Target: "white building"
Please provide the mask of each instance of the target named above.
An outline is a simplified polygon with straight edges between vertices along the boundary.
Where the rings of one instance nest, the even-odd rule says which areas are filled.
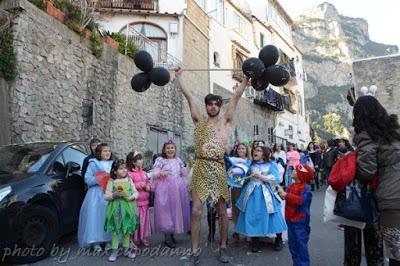
[[[264,45],[273,44],[281,50],[280,63],[285,64],[291,69],[291,81],[283,87],[270,86],[270,88],[281,94],[289,103],[280,111],[276,111],[275,128],[271,128],[266,132],[261,132],[258,137],[266,140],[271,143],[284,143],[288,142],[296,144],[299,148],[304,148],[311,139],[308,120],[305,113],[303,80],[305,75],[302,66],[302,53],[294,44],[292,38],[292,26],[293,22],[277,0],[253,0],[249,1],[243,0],[195,0],[210,16],[209,34],[210,38],[210,68],[217,69],[240,69],[244,60],[249,57],[257,57],[260,50]],[[210,91],[213,92],[216,87],[223,88],[231,91],[243,78],[241,70],[236,72],[214,71],[210,72]],[[250,86],[246,91],[246,97],[252,100],[258,96]],[[267,107],[268,111],[275,109]]]
[[[183,39],[183,13],[186,8],[185,0],[173,0],[175,1],[161,0],[156,1],[150,0],[103,0],[98,2],[97,9],[100,13],[100,25],[102,29],[111,32],[121,33],[130,36],[138,44],[140,49],[144,49],[150,52],[157,64],[178,65],[182,61]]]

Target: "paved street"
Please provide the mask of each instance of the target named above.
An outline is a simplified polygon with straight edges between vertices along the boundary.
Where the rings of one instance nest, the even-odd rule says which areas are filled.
[[[311,236],[309,244],[309,248],[312,265],[342,265],[343,257],[343,232],[331,224],[324,224],[322,221],[323,199],[324,195],[323,191],[314,192],[312,205]],[[229,246],[231,252],[234,258],[231,265],[291,265],[291,260],[289,251],[286,244],[282,251],[278,252],[273,250],[272,242],[266,240],[263,249],[263,253],[253,254],[248,253],[248,244],[242,239],[238,244],[234,243]],[[185,262],[184,251],[190,247],[190,239],[188,235],[179,235],[177,238],[178,244],[181,249],[172,254],[166,255],[162,255],[164,246],[162,244],[162,237],[157,236],[151,238],[152,247],[151,251],[142,250],[143,253],[136,258],[135,264],[148,266],[155,265],[181,265]],[[76,265],[110,265],[105,256],[86,256],[78,255],[78,249],[75,236],[71,235],[62,239],[58,246],[60,248],[59,254],[51,257],[34,265],[40,266],[61,264]],[[218,253],[216,250],[217,244],[211,249],[208,247],[204,247],[207,225],[203,214],[203,236],[202,240],[203,252],[201,258],[201,265],[220,265],[216,257]],[[118,265],[127,265],[131,264],[131,260],[121,256],[117,261]],[[62,254],[60,249],[64,249]]]

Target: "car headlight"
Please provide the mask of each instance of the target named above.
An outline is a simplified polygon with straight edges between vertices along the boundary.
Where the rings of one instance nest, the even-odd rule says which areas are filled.
[[[12,190],[11,186],[7,186],[7,187],[0,189],[0,202],[9,194],[10,194]]]

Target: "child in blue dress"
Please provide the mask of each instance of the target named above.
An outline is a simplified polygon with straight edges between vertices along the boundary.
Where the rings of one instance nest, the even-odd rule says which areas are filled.
[[[85,182],[88,187],[88,189],[80,211],[78,230],[78,242],[80,247],[93,247],[97,251],[101,251],[101,246],[99,245],[106,243],[108,248],[110,248],[111,237],[111,233],[105,232],[104,227],[106,214],[107,202],[104,198],[104,194],[101,186],[97,182],[96,176],[103,174],[106,175],[110,173],[112,164],[110,147],[106,144],[102,143],[97,146],[95,152],[95,158],[90,159],[88,167],[84,177]]]
[[[237,202],[237,206],[240,212],[236,228],[237,232],[252,238],[251,252],[260,252],[260,245],[257,237],[265,237],[274,234],[278,235],[275,243],[282,244],[281,233],[287,229],[286,223],[281,211],[281,202],[274,190],[275,185],[280,183],[282,178],[280,177],[276,163],[270,160],[270,152],[268,148],[263,146],[256,146],[253,151],[253,160],[250,169],[248,179]]]

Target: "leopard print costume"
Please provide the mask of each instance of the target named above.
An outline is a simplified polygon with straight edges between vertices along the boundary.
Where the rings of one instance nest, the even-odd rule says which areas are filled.
[[[207,125],[206,118],[202,117],[197,123],[195,129],[195,160],[190,191],[194,190],[202,202],[204,202],[210,197],[213,201],[217,201],[222,196],[226,201],[229,198],[224,159],[224,144],[217,140],[216,133],[213,128]]]

